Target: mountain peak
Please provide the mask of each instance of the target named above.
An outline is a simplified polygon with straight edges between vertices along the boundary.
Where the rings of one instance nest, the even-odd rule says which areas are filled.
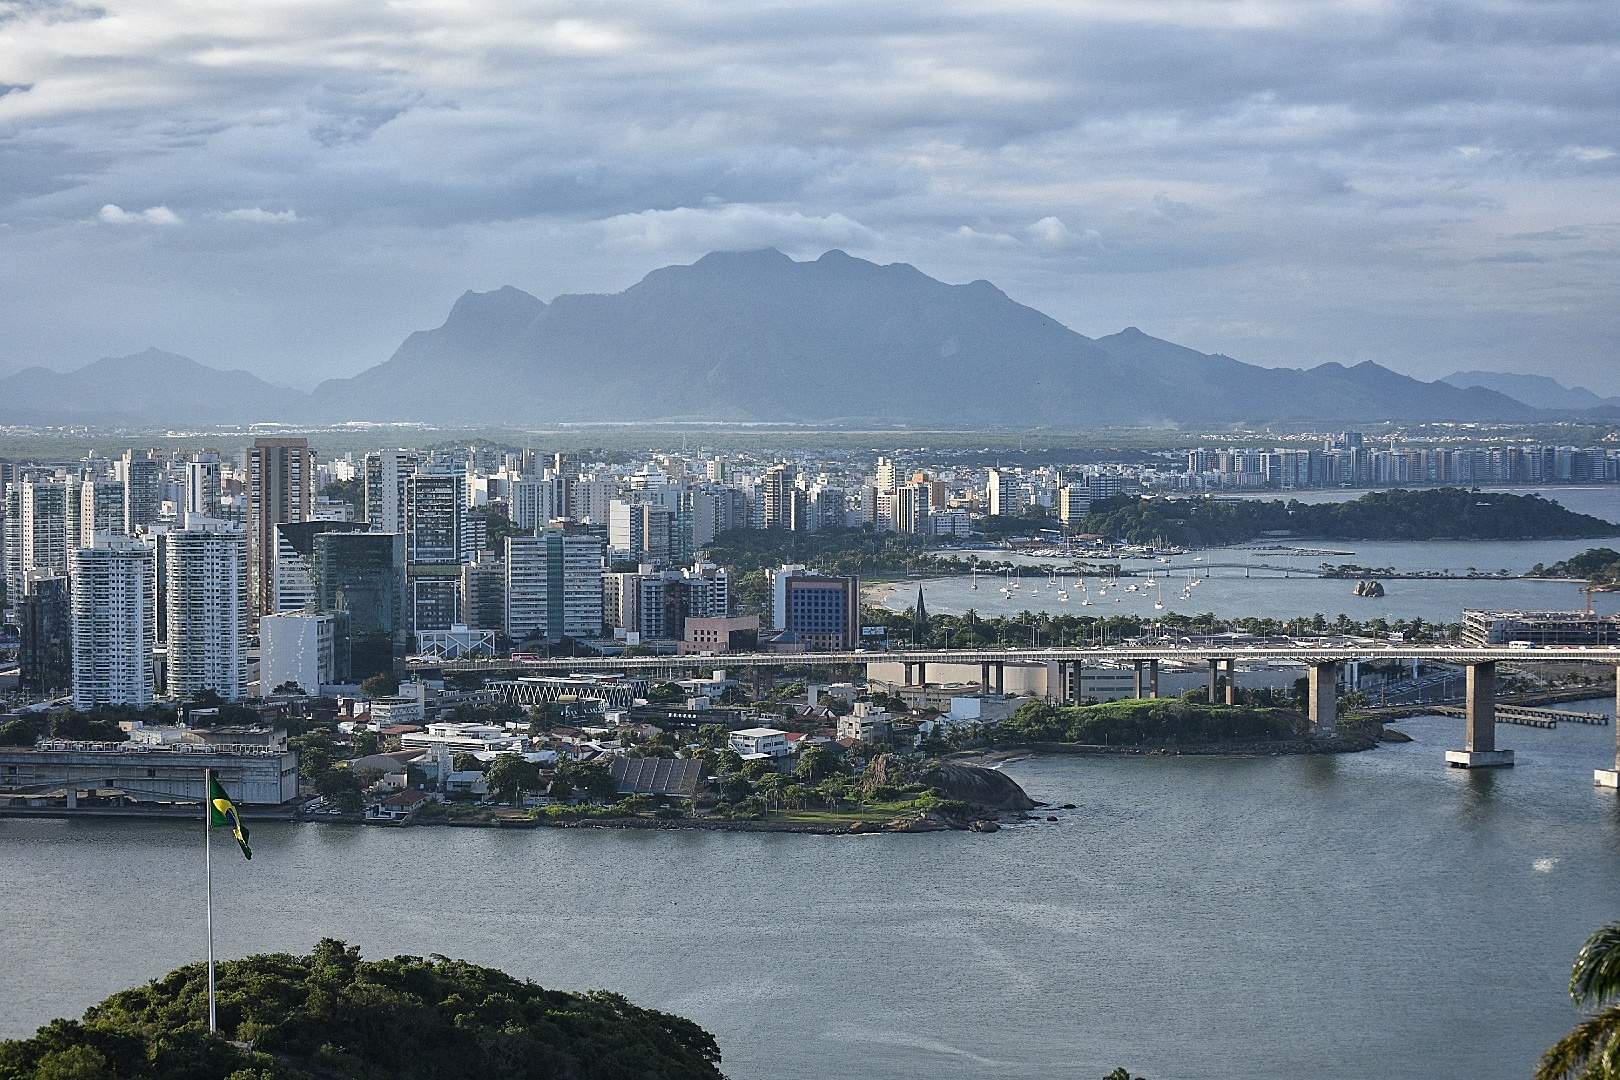
[[[773,246],[754,249],[726,250],[716,250],[704,255],[693,264],[694,267],[739,267],[792,265],[795,261],[783,252]]]

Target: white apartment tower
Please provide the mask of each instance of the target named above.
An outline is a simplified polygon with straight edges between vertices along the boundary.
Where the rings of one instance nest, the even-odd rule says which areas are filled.
[[[152,703],[154,682],[152,662],[155,578],[152,549],[136,538],[103,535],[94,538],[94,546],[74,549],[70,556],[73,657],[73,708],[85,710],[105,705],[125,705],[144,707]]]
[[[417,468],[419,456],[415,450],[400,449],[370,452],[364,456],[364,517],[375,531],[402,534],[406,532],[406,480]]]
[[[987,475],[987,491],[988,513],[992,516],[1020,517],[1025,513],[1025,486],[1021,477],[1000,468],[990,468]]]
[[[222,464],[217,454],[212,452],[199,452],[186,464],[186,482],[183,512],[217,518],[220,514],[222,490]]]
[[[247,696],[247,650],[249,626],[246,538],[234,523],[192,515],[187,517],[184,528],[168,534],[165,553],[166,616],[168,657],[168,690],[175,698],[189,699],[201,691],[213,691],[226,701],[238,701]]]
[[[603,625],[603,543],[601,538],[573,524],[546,528],[536,536],[509,536],[506,541],[506,634],[516,643],[538,635],[554,641],[566,636],[577,638],[598,636]]]

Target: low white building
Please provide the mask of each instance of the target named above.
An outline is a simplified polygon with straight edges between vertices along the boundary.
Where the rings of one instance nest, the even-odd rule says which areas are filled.
[[[729,738],[729,748],[747,760],[773,759],[787,756],[791,752],[786,736],[787,732],[777,729],[760,727],[743,729],[731,732]]]
[[[425,712],[422,700],[414,696],[397,695],[375,698],[370,701],[370,715],[373,726],[378,730],[393,726],[419,724],[425,719]]]
[[[837,718],[837,737],[841,740],[847,739],[863,742],[871,742],[888,735],[891,729],[891,718],[887,710],[873,706],[868,702],[855,702],[853,713]]]
[[[401,737],[401,746],[405,748],[447,746],[450,750],[475,753],[484,752],[494,753],[521,750],[523,741],[497,725],[444,722],[428,724],[425,731],[405,733]]]

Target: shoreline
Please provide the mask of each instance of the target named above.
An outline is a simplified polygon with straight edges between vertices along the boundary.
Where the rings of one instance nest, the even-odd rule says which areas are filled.
[[[1288,739],[1235,742],[1172,744],[1137,746],[1051,742],[1039,742],[961,752],[951,757],[952,761],[996,767],[1044,755],[1151,757],[1182,756],[1221,756],[1251,758],[1316,754],[1327,755],[1366,752],[1385,742],[1407,741],[1401,732],[1390,733],[1381,728],[1377,734],[1343,732],[1331,738],[1307,737]]]

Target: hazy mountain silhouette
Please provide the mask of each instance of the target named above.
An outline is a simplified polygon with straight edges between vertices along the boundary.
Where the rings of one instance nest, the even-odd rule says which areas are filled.
[[[541,425],[568,422],[694,419],[1081,428],[1118,424],[1217,425],[1284,420],[1338,423],[1423,419],[1506,420],[1534,418],[1538,411],[1494,389],[1425,383],[1371,363],[1292,369],[1264,368],[1162,341],[1133,328],[1094,341],[1011,299],[985,280],[950,286],[904,264],[878,265],[834,250],[805,263],[770,249],[707,255],[694,264],[659,268],[620,294],[561,295],[549,304],[513,287],[462,295],[441,327],[410,334],[390,359],[350,378],[328,380],[307,397],[244,373],[219,371],[158,350],[100,362],[68,375],[36,368],[0,380],[0,421],[137,420],[174,423],[274,419],[353,419]]]
[[[176,354],[151,348],[129,356],[104,358],[69,372],[31,366],[0,379],[0,421],[29,424],[85,423],[108,424],[214,424],[295,418],[307,414],[310,407],[306,394],[271,384],[243,370],[220,370]]]
[[[441,328],[412,334],[390,360],[349,379],[329,380],[315,391],[318,411],[326,417],[532,422],[681,419],[824,421],[873,419],[912,423],[1079,427],[1123,423],[1228,423],[1240,420],[1511,419],[1530,417],[1534,411],[1502,394],[1414,380],[1374,364],[1272,370],[1186,349],[1131,329],[1094,342],[984,282],[946,285],[905,264],[878,265],[835,250],[806,263],[770,250],[710,254],[691,265],[660,268],[620,294],[560,296],[548,305],[515,288],[462,296]]]
[[[1541,375],[1480,371],[1456,371],[1441,380],[1457,387],[1481,387],[1499,392],[1537,408],[1566,412],[1571,411],[1620,406],[1620,398],[1605,398],[1584,387],[1563,385],[1551,377]]]

